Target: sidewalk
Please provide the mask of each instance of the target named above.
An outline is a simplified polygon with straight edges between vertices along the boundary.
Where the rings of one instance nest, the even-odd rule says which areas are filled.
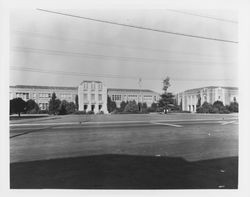
[[[220,121],[227,120],[238,119],[238,114],[186,114],[176,113],[174,114],[125,114],[103,115],[62,115],[52,116],[41,118],[28,119],[16,120],[10,121],[10,125],[16,125],[25,124],[29,125],[32,124],[36,125],[41,125],[45,124],[48,125],[52,125],[59,124],[57,125],[76,124],[94,124],[117,123],[138,123],[154,121],[190,121],[208,120],[208,121],[212,120],[216,120]]]

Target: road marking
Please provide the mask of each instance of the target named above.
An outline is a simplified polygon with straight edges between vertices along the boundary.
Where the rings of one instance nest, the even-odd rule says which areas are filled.
[[[201,122],[204,121],[216,121],[220,123],[224,123],[227,121],[219,121],[215,119],[196,119],[182,120],[178,119],[180,120],[158,120],[146,121],[148,120],[140,121],[114,121],[96,122],[56,122],[44,123],[46,122],[40,123],[18,123],[10,124],[10,127],[27,126],[40,126],[44,125],[48,126],[61,125],[76,125],[80,124],[87,125],[104,124],[112,124],[129,123],[140,123],[159,122],[163,121],[168,122],[196,122],[200,124],[201,123],[215,123],[213,122]],[[237,119],[233,118],[235,119],[228,118],[228,120],[235,120],[231,122],[235,122]],[[171,126],[170,123],[169,126]],[[177,126],[178,127],[181,125]],[[167,122],[166,124],[168,124]]]
[[[226,122],[227,121],[223,122],[222,121],[221,125],[225,125],[235,123],[237,121],[230,121]]]
[[[154,122],[153,121],[150,123],[155,124],[168,126],[179,127],[184,127],[180,125],[166,123]]]

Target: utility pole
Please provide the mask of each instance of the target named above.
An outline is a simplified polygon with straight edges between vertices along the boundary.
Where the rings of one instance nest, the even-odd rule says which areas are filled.
[[[140,110],[142,113],[142,99],[141,88],[141,84],[142,80],[143,79],[139,78],[139,82],[138,82],[140,91],[140,95],[141,101],[140,106]],[[139,99],[138,100],[139,102]]]

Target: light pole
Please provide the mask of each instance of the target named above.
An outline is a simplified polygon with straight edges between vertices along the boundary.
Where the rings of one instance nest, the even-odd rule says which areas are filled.
[[[142,100],[141,87],[141,83],[142,79],[140,77],[139,79],[139,83],[138,81],[140,92],[141,103],[140,106],[140,110],[142,113]],[[138,101],[139,101],[139,100],[138,99]]]

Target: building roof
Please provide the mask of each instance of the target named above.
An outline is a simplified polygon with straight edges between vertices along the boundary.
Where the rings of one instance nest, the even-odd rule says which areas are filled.
[[[157,93],[153,91],[148,89],[129,89],[115,88],[109,88],[106,90],[111,91],[129,91],[127,92],[131,91],[129,92],[136,92],[138,91],[141,92],[139,91],[144,92]]]
[[[233,87],[219,86],[208,86],[204,87],[197,88],[186,90],[184,92],[196,91],[200,91],[199,90],[207,88],[207,89],[220,88],[234,90],[238,90],[238,87]]]
[[[53,89],[68,90],[78,90],[78,87],[71,87],[55,86],[41,86],[25,85],[17,85],[15,86],[10,86],[10,88],[21,88],[36,89]]]
[[[101,81],[89,80],[84,80],[79,84],[81,85],[85,82],[90,82],[103,83]]]

